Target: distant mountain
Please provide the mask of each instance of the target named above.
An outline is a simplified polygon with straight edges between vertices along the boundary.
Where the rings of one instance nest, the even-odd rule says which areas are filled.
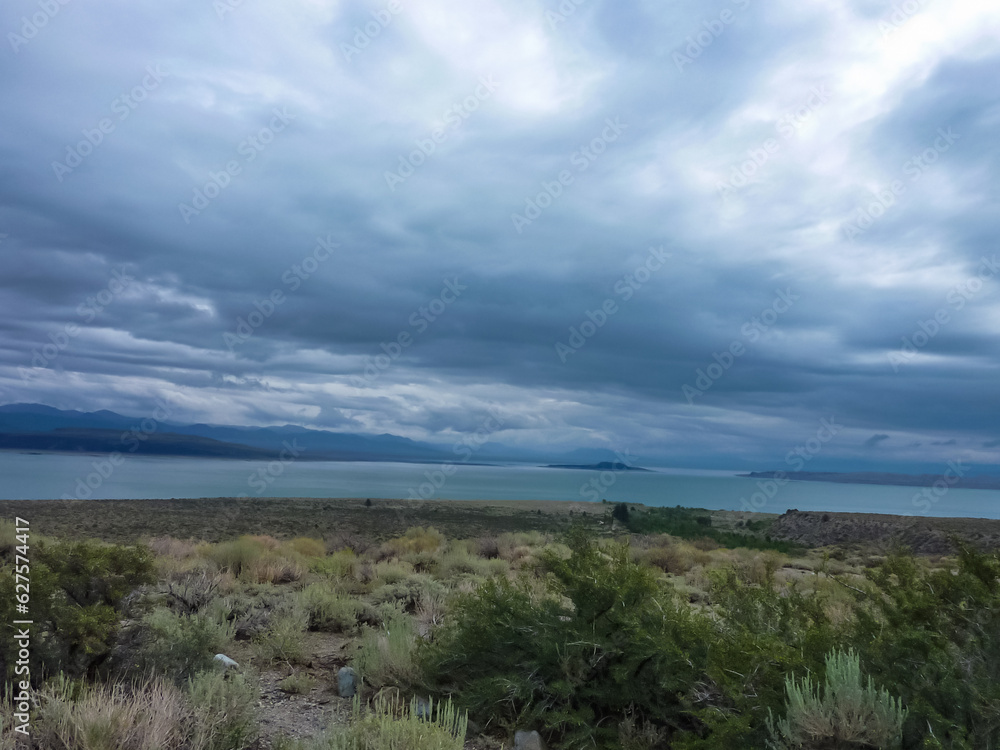
[[[420,442],[391,434],[369,435],[318,430],[290,424],[261,427],[182,423],[127,416],[105,410],[90,412],[57,409],[42,404],[22,404],[0,405],[0,450],[16,450],[74,452],[131,452],[144,455],[195,456],[263,459],[276,456],[290,443],[300,450],[299,460],[386,461],[425,463],[520,463],[536,465],[552,462],[577,465],[622,461],[613,451],[599,449],[579,449],[563,453],[548,452],[512,447],[489,439],[481,445],[466,441],[442,445]]]

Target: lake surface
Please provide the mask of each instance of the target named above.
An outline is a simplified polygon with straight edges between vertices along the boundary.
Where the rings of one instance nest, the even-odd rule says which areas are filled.
[[[448,476],[439,465],[357,462],[298,462],[289,464],[226,460],[128,456],[116,467],[104,456],[29,454],[0,451],[0,499],[37,499],[64,498],[135,499],[253,496],[268,497],[335,497],[557,500],[635,502],[653,506],[682,506],[781,513],[788,509],[991,518],[1000,518],[1000,491],[950,489],[942,498],[928,501],[919,488],[789,481],[781,486],[759,487],[759,481],[735,476],[735,472],[699,472],[676,470],[618,473],[522,466],[451,465]]]

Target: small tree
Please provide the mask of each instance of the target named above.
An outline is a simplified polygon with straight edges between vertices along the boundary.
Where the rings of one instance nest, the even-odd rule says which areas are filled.
[[[627,503],[617,503],[612,512],[612,517],[616,520],[624,524],[627,524],[629,517],[629,509]]]

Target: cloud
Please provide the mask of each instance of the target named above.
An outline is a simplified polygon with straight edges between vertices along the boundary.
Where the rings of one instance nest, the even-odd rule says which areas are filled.
[[[863,446],[868,449],[879,447],[882,442],[891,438],[888,434],[876,434],[864,441]]]
[[[877,443],[879,461],[912,466],[948,461],[959,444],[968,462],[996,462],[988,444],[994,432],[1000,279],[978,277],[997,252],[998,218],[990,200],[1000,169],[999,112],[989,92],[1000,71],[1000,12],[980,6],[924,7],[885,34],[882,9],[849,3],[656,7],[589,0],[557,22],[549,14],[558,4],[529,0],[488,3],[474,12],[439,3],[379,17],[380,5],[343,0],[272,8],[243,2],[221,17],[209,2],[184,2],[165,8],[124,3],[70,4],[7,58],[0,89],[5,138],[0,139],[0,304],[12,313],[0,320],[0,402],[39,401],[67,408],[147,411],[154,397],[170,395],[181,419],[247,424],[281,422],[442,440],[471,429],[494,401],[512,414],[497,441],[529,445],[625,447],[673,464],[733,467],[780,459],[833,414],[846,426],[821,459],[864,463]],[[24,0],[0,8],[0,27],[15,32],[38,6]],[[438,311],[445,282],[456,277],[468,290]],[[652,247],[671,255],[661,268],[642,270]],[[555,346],[590,331],[563,363]],[[320,237],[339,245],[321,262],[314,254]],[[135,280],[116,294],[109,288],[117,271]],[[535,218],[518,233],[510,216],[530,212]],[[779,292],[798,298],[775,318]],[[958,136],[946,149],[934,147],[948,127]],[[855,237],[844,230],[861,216],[868,225]],[[711,384],[689,400],[701,371]],[[613,141],[606,137],[609,119],[624,126]],[[386,182],[405,165],[412,171],[400,184]],[[488,96],[476,95],[486,77],[497,83]],[[242,320],[252,333],[231,344]],[[869,442],[885,429],[900,440]],[[179,205],[201,206],[186,222]]]

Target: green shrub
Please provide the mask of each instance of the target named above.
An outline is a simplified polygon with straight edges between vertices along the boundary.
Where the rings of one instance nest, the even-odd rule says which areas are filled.
[[[827,656],[825,680],[822,691],[809,675],[800,682],[790,677],[786,680],[787,701],[786,717],[776,722],[768,721],[777,750],[799,750],[803,748],[829,748],[833,750],[851,750],[868,747],[890,750],[899,746],[902,726],[906,713],[898,699],[892,698],[886,690],[875,688],[870,677],[863,683],[858,656],[852,652],[833,651]]]
[[[309,615],[302,607],[295,604],[277,612],[272,618],[267,629],[255,638],[258,655],[269,663],[283,662],[290,665],[303,662],[305,657],[304,632],[309,624]]]
[[[255,682],[243,674],[227,675],[220,671],[207,671],[194,676],[187,685],[188,696],[194,715],[192,747],[201,750],[241,750],[251,745],[256,737],[258,728],[256,714],[256,705],[259,692]]]
[[[361,607],[361,603],[349,596],[334,591],[327,584],[315,583],[306,587],[300,594],[301,603],[308,615],[308,626],[310,630],[333,632],[345,632],[355,627]]]
[[[295,672],[278,683],[281,690],[291,694],[304,694],[308,693],[316,686],[317,682],[315,678],[308,674],[303,672]]]
[[[62,671],[72,676],[86,675],[95,676],[109,657],[114,643],[125,597],[138,587],[152,582],[154,566],[151,554],[147,548],[110,545],[93,542],[55,543],[47,542],[34,547],[31,571],[29,616],[34,621],[31,655],[31,675],[36,684],[46,677]],[[16,662],[17,646],[13,639],[13,620],[26,618],[15,611],[15,579],[11,568],[5,567],[0,572],[0,672],[7,677]]]
[[[310,565],[313,571],[325,577],[335,580],[341,580],[354,577],[357,565],[357,557],[351,549],[343,549],[335,552],[325,557],[312,560]]]
[[[362,638],[361,647],[356,656],[354,664],[361,678],[367,683],[375,687],[390,685],[405,687],[410,686],[419,681],[420,674],[415,659],[417,636],[412,619],[400,612],[388,618],[382,628],[365,628]]]
[[[158,608],[146,616],[137,626],[138,635],[141,640],[133,667],[139,670],[163,675],[177,681],[185,680],[199,672],[212,668],[214,655],[220,652],[228,651],[233,639],[234,629],[232,624],[216,619],[209,614],[179,615],[167,609]]]
[[[984,554],[961,546],[956,564],[929,572],[909,553],[892,554],[877,567],[866,572],[870,584],[864,592],[854,591],[858,602],[852,640],[868,673],[876,674],[909,708],[903,730],[904,748],[919,747],[926,741],[938,742],[940,747],[956,749],[1000,747],[1000,576],[1000,553]]]
[[[306,537],[298,537],[287,542],[287,547],[295,554],[309,558],[321,558],[325,556],[326,552],[326,548],[323,541]]]
[[[679,606],[668,591],[659,587],[649,570],[632,562],[626,545],[614,545],[602,550],[587,533],[576,530],[569,539],[570,558],[547,554],[543,560],[550,573],[548,592],[540,595],[528,580],[489,579],[470,595],[459,597],[447,624],[437,631],[435,641],[424,649],[421,660],[437,690],[451,694],[479,720],[497,722],[508,728],[534,726],[542,728],[550,741],[566,747],[620,747],[619,726],[627,717],[662,731],[696,727],[683,698],[698,681],[705,658],[704,632],[688,610]]]

